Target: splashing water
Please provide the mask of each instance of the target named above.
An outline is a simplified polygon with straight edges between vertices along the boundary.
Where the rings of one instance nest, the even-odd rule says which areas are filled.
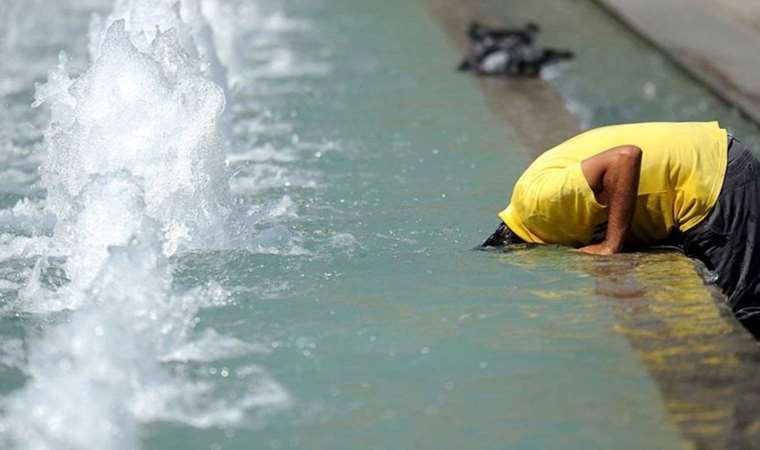
[[[41,169],[41,182],[47,191],[45,210],[56,219],[49,247],[38,263],[16,309],[31,312],[73,310],[66,323],[50,328],[29,346],[29,383],[7,399],[0,431],[7,444],[29,449],[139,449],[139,424],[144,421],[172,420],[200,427],[235,425],[253,415],[288,406],[289,395],[261,369],[250,367],[236,374],[252,386],[245,395],[226,399],[210,385],[187,380],[164,370],[159,363],[180,358],[200,361],[258,351],[256,346],[226,338],[209,329],[197,343],[191,339],[203,299],[211,294],[201,289],[183,293],[174,292],[169,256],[184,250],[225,247],[230,219],[228,176],[225,167],[225,107],[226,73],[216,55],[211,30],[198,1],[118,0],[107,19],[95,17],[90,28],[91,66],[77,78],[69,76],[65,54],[44,85],[38,85],[34,106],[49,104],[52,118],[45,133],[46,153]],[[49,256],[62,257],[67,284],[55,290],[42,283]]]
[[[143,179],[147,214],[159,221],[165,236],[165,252],[170,255],[179,249],[219,245],[223,240],[227,183],[224,168],[224,152],[219,122],[224,105],[224,96],[220,87],[202,75],[191,56],[184,52],[173,29],[156,35],[151,44],[151,54],[142,53],[132,43],[120,19],[110,26],[101,47],[102,54],[82,77],[72,81],[65,73],[65,60],[51,75],[49,83],[39,88],[36,103],[50,102],[53,116],[45,138],[53,147],[42,167],[43,183],[48,191],[48,208],[65,225],[69,222],[76,199],[91,176],[124,170]],[[56,232],[67,248],[69,233],[59,228]],[[82,230],[89,235],[94,230]]]
[[[162,32],[172,29],[176,36],[174,41],[188,57],[185,63],[191,65],[206,78],[226,90],[227,86],[226,69],[222,65],[216,51],[212,29],[203,12],[204,8],[199,0],[117,0],[112,13],[104,20],[95,14],[91,24],[89,34],[90,41],[89,52],[92,60],[96,60],[103,54],[103,46],[106,42],[108,31],[113,24],[119,21],[124,21],[124,28],[129,32],[131,41],[141,52],[157,56],[153,52],[157,37]],[[164,65],[165,70],[169,67]]]
[[[192,292],[182,295],[172,293],[170,269],[161,254],[159,243],[150,237],[160,235],[157,224],[147,220],[126,246],[113,248],[86,294],[94,303],[74,314],[70,323],[51,329],[30,352],[29,371],[34,380],[7,403],[8,421],[4,424],[19,447],[32,449],[89,448],[138,449],[136,428],[141,421],[173,420],[199,427],[236,425],[246,418],[246,413],[286,406],[289,401],[287,393],[261,370],[251,374],[254,388],[241,398],[223,398],[210,385],[171,376],[159,367],[159,362],[177,359],[203,361],[214,355],[243,354],[260,350],[235,341],[219,339],[215,332],[209,332],[197,342],[188,342],[203,292]],[[134,193],[136,187],[127,178],[116,182]]]

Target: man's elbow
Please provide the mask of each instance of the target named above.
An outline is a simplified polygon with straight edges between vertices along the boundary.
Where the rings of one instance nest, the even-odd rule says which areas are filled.
[[[618,158],[633,161],[640,161],[642,157],[643,152],[639,147],[631,145],[627,145],[620,148],[618,154]]]

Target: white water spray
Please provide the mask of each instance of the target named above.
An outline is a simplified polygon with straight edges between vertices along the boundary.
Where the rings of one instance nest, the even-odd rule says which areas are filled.
[[[246,394],[227,399],[214,394],[212,386],[182,379],[163,370],[159,363],[183,355],[210,355],[200,347],[212,347],[216,357],[224,357],[224,347],[235,353],[255,351],[255,345],[215,345],[222,337],[212,331],[195,343],[190,339],[205,292],[174,293],[168,256],[183,250],[224,247],[229,219],[228,179],[224,163],[224,111],[226,75],[216,56],[211,32],[197,0],[118,0],[110,17],[94,20],[90,30],[92,66],[76,79],[67,73],[65,55],[44,85],[38,86],[35,105],[49,104],[52,118],[45,134],[47,156],[41,168],[42,182],[47,191],[46,210],[57,218],[48,254],[65,257],[63,267],[69,283],[54,292],[40,286],[41,263],[26,290],[21,307],[28,311],[74,310],[66,323],[49,329],[30,346],[28,371],[31,378],[25,387],[8,398],[0,431],[9,444],[25,449],[139,449],[139,423],[154,420],[173,420],[200,427],[237,425],[251,414],[287,406],[289,395],[260,369],[239,372],[238,377],[254,377]]]
[[[92,176],[124,171],[142,179],[148,215],[159,221],[165,236],[166,253],[171,254],[182,248],[201,248],[223,244],[227,206],[227,178],[225,174],[223,141],[219,125],[224,103],[223,89],[204,76],[194,59],[179,44],[177,32],[172,29],[156,34],[147,53],[139,51],[124,28],[124,21],[118,20],[109,27],[100,46],[102,54],[84,75],[73,81],[65,74],[65,59],[51,75],[49,82],[38,89],[36,104],[51,103],[52,117],[46,138],[51,148],[42,168],[43,183],[48,191],[47,207],[63,224],[55,231],[65,247],[70,247],[68,233],[64,228],[70,221],[73,205]],[[94,230],[81,230],[89,235]]]

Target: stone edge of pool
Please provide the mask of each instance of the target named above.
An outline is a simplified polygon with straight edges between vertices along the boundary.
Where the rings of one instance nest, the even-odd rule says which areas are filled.
[[[756,124],[760,124],[760,73],[760,54],[756,50],[760,45],[760,5],[748,0],[737,0],[730,2],[723,0],[642,0],[633,2],[626,0],[593,0],[617,20],[656,48],[669,59],[727,103],[734,107]]]

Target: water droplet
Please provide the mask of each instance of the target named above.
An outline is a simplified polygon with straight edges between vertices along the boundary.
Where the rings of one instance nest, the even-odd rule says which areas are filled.
[[[643,95],[646,99],[650,100],[654,99],[657,95],[657,87],[655,83],[651,81],[647,81],[643,86],[642,89]]]
[[[438,409],[436,406],[430,405],[426,407],[424,413],[428,416],[433,416],[437,415],[439,410]]]

